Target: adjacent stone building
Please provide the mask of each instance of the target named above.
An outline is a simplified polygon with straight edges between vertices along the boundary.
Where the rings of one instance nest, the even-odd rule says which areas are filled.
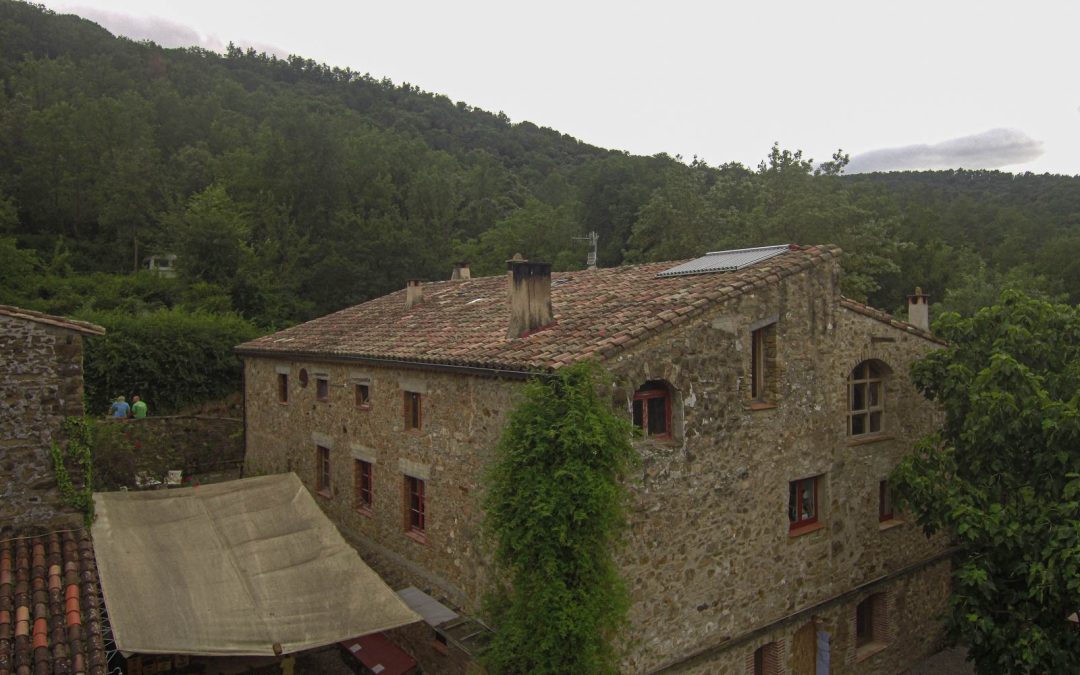
[[[246,467],[249,473],[297,472],[340,528],[389,579],[417,586],[467,613],[476,611],[490,569],[479,540],[482,475],[524,378],[585,359],[599,359],[614,377],[611,401],[642,429],[640,473],[630,484],[634,499],[626,545],[618,555],[634,601],[622,647],[625,672],[778,673],[897,673],[933,652],[939,641],[949,570],[943,541],[931,541],[892,507],[886,477],[905,452],[940,421],[938,414],[914,389],[908,375],[911,362],[941,345],[927,330],[925,296],[915,292],[910,324],[844,298],[839,291],[839,248],[795,245],[716,253],[685,263],[658,263],[552,274],[546,264],[513,260],[505,277],[471,278],[461,265],[450,281],[421,284],[239,346],[245,365]]]
[[[80,524],[82,515],[62,504],[55,478],[50,449],[53,441],[58,440],[64,417],[84,415],[82,337],[104,335],[105,329],[94,324],[0,304],[0,531],[32,525],[54,530],[65,524]]]

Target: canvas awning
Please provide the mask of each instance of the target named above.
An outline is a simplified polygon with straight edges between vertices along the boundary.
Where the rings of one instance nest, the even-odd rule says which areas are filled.
[[[342,538],[294,473],[170,490],[94,494],[96,518],[92,531],[101,585],[117,648],[130,652],[205,655],[266,655],[275,653],[275,643],[284,654],[317,647],[422,620],[381,579]]]

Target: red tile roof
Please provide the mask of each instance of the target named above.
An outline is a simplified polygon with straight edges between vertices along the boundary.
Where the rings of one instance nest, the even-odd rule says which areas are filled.
[[[84,529],[34,536],[17,537],[0,541],[0,675],[105,674],[107,666],[102,631],[97,572],[93,549],[88,533]]]
[[[92,323],[59,316],[51,315],[36,311],[5,305],[0,305],[0,315],[32,321],[38,323],[49,325],[73,331],[87,335],[104,335],[106,331],[103,327]]]
[[[762,287],[840,255],[835,246],[792,247],[786,252],[741,270],[657,279],[656,274],[684,261],[666,262],[552,274],[551,298],[555,323],[518,339],[507,338],[509,309],[507,277],[499,276],[431,283],[423,285],[423,302],[406,311],[403,290],[240,345],[236,351],[242,355],[293,356],[383,360],[519,371],[549,370],[592,357],[606,359],[741,294]]]

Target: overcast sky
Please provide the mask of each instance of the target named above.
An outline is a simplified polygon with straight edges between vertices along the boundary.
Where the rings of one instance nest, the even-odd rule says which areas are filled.
[[[642,154],[697,155],[713,165],[735,160],[754,167],[776,142],[823,162],[839,147],[852,155],[849,171],[961,167],[1080,174],[1080,2],[855,1],[777,2],[638,2],[633,0],[524,3],[473,0],[429,1],[123,0],[43,0],[50,9],[91,18],[113,32],[170,46],[196,45],[220,51],[229,41],[282,55],[293,54],[414,85],[478,107],[559,130],[592,144]]]

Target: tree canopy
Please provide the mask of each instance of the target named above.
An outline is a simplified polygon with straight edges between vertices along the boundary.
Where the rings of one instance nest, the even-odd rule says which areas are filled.
[[[922,441],[914,453],[899,466],[893,478],[898,495],[928,533],[950,531],[957,546],[948,628],[950,637],[964,643],[980,673],[1059,673],[1080,671],[1080,636],[1075,615],[1080,606],[1080,308],[1031,298],[1015,290],[1003,293],[998,304],[967,318],[948,313],[937,320],[934,330],[950,344],[915,365],[912,373],[919,388],[945,411],[942,432]]]

